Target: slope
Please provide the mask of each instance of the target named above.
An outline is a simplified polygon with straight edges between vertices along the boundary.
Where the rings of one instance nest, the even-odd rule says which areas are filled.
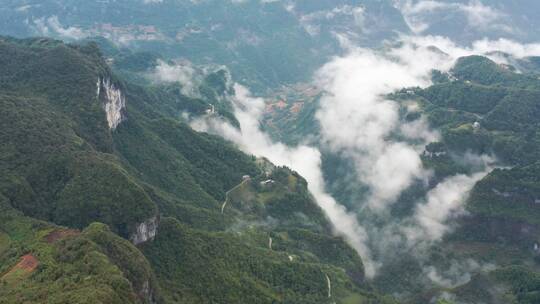
[[[69,299],[88,303],[220,303],[243,302],[272,303],[301,303],[344,302],[352,300],[380,303],[393,301],[379,296],[364,282],[362,262],[357,254],[341,238],[333,236],[328,221],[307,190],[306,181],[287,168],[276,168],[264,161],[242,153],[231,144],[211,135],[195,132],[178,118],[176,109],[186,109],[193,100],[178,93],[168,94],[170,87],[135,84],[121,80],[105,62],[96,44],[67,45],[55,40],[0,38],[0,62],[7,68],[0,70],[0,140],[3,144],[0,148],[0,195],[6,210],[0,237],[3,285],[1,291],[9,299],[61,303]],[[234,198],[222,214],[221,207],[228,198],[226,193],[247,178],[243,193],[249,200]],[[224,76],[206,78],[204,85],[214,92],[228,91]],[[51,294],[45,292],[51,288],[59,291]]]

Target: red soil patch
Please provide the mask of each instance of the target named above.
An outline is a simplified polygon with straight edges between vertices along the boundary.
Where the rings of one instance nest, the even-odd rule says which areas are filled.
[[[69,236],[75,236],[80,234],[80,232],[76,230],[70,229],[57,229],[47,234],[49,235],[45,236],[45,240],[47,243],[51,243]]]
[[[32,272],[38,267],[39,263],[39,261],[31,254],[27,254],[22,257],[20,262],[13,267],[10,271],[5,274],[2,278],[8,277],[10,274],[15,272],[19,270],[23,271],[26,275]]]
[[[28,272],[31,272],[36,269],[39,264],[39,262],[33,255],[29,254],[27,254],[21,258],[21,261],[14,267],[24,270]]]

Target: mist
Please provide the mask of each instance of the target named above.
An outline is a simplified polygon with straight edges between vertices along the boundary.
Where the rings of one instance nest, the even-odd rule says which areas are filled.
[[[400,195],[414,184],[427,185],[432,173],[423,167],[420,156],[426,144],[439,140],[440,136],[437,131],[430,128],[425,118],[412,122],[402,121],[399,114],[400,108],[405,105],[408,111],[418,111],[418,106],[412,102],[404,105],[387,98],[388,94],[407,87],[426,87],[431,85],[430,75],[434,68],[448,73],[459,57],[475,54],[486,55],[501,63],[501,58],[493,57],[491,52],[502,50],[517,58],[539,53],[537,45],[524,45],[508,40],[489,41],[485,40],[476,42],[470,47],[460,47],[447,38],[430,36],[422,37],[403,36],[399,42],[377,51],[354,46],[350,41],[342,41],[347,50],[347,55],[334,58],[318,70],[314,77],[314,84],[325,89],[316,118],[321,127],[320,141],[317,146],[301,145],[293,147],[274,141],[260,129],[260,123],[264,108],[264,99],[251,96],[248,89],[240,85],[235,85],[235,96],[231,97],[241,129],[236,128],[217,118],[200,118],[193,121],[192,125],[196,130],[216,133],[235,143],[244,151],[253,155],[265,157],[277,165],[284,165],[300,173],[308,181],[309,189],[333,225],[336,234],[343,236],[347,241],[362,257],[368,278],[373,278],[386,259],[393,258],[402,250],[413,250],[421,262],[424,258],[422,248],[426,248],[439,241],[455,227],[454,220],[464,214],[464,205],[473,186],[494,168],[493,159],[485,155],[466,156],[462,161],[483,160],[475,166],[471,175],[458,175],[449,177],[427,191],[425,197],[417,201],[412,216],[402,219],[391,218],[389,211],[391,206],[398,204]],[[364,200],[356,202],[354,209],[349,210],[333,198],[327,191],[321,168],[321,154],[319,147],[345,155],[353,161],[358,184],[367,186],[368,192]],[[425,265],[433,280],[438,277]]]
[[[198,87],[202,81],[202,77],[198,71],[188,62],[179,62],[172,64],[166,62],[162,60],[157,60],[157,64],[153,71],[148,74],[148,78],[154,82],[161,83],[178,83],[182,86],[181,90],[184,95],[191,96],[199,96]]]
[[[235,94],[232,98],[235,109],[235,115],[241,126],[239,130],[223,120],[212,118],[202,118],[194,120],[191,125],[195,130],[216,133],[235,143],[244,151],[259,157],[265,157],[276,165],[289,167],[296,171],[308,181],[308,188],[333,225],[335,233],[341,236],[363,257],[366,274],[369,277],[375,276],[377,265],[372,259],[370,250],[366,246],[367,234],[364,228],[358,223],[355,214],[347,212],[346,208],[337,203],[325,190],[325,184],[321,169],[321,153],[317,148],[304,145],[293,147],[289,147],[281,143],[274,143],[268,135],[261,131],[259,122],[264,109],[264,99],[252,97],[247,89],[239,84],[234,84]]]

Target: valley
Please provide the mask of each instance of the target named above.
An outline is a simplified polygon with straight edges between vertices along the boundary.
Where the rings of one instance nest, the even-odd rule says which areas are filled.
[[[141,303],[156,304],[181,303],[508,304],[540,304],[540,33],[537,29],[540,6],[531,0],[519,4],[506,0],[331,0],[127,0],[105,1],[5,0],[0,5],[0,303]]]

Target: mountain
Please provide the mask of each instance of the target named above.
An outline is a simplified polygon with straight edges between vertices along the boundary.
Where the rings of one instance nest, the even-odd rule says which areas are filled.
[[[535,135],[538,123],[536,118],[537,104],[540,82],[535,74],[519,74],[484,57],[471,56],[459,59],[451,72],[455,80],[434,85],[417,93],[421,98],[424,109],[432,124],[442,130],[443,145],[430,152],[440,152],[428,158],[437,175],[447,176],[449,168],[447,164],[452,162],[450,155],[471,152],[488,153],[496,156],[503,165],[489,174],[475,185],[467,202],[466,209],[470,213],[461,220],[461,227],[447,238],[445,248],[454,252],[467,251],[466,256],[498,265],[499,269],[475,276],[466,286],[457,288],[455,292],[460,300],[473,301],[485,300],[496,303],[507,297],[518,303],[533,303],[537,301],[537,287],[533,284],[525,287],[523,282],[533,282],[538,270],[535,265],[538,257],[536,233],[538,229],[534,214],[538,211],[535,194],[538,159]],[[479,287],[488,291],[483,296],[472,290]],[[502,294],[497,288],[511,290]],[[518,277],[524,281],[514,281]]]
[[[452,0],[429,1],[421,0],[379,0],[375,1],[357,0],[305,0],[265,1],[205,0],[201,1],[179,0],[150,1],[144,0],[89,1],[73,0],[66,1],[8,0],[0,3],[0,34],[21,37],[43,35],[71,41],[90,37],[103,36],[124,47],[157,53],[169,58],[185,58],[197,64],[220,64],[228,66],[238,80],[261,93],[285,84],[308,81],[316,69],[332,57],[343,52],[342,46],[352,43],[367,47],[379,47],[401,35],[421,34],[447,37],[460,44],[467,45],[484,38],[496,39],[503,38],[524,42],[534,42],[540,38],[536,31],[529,30],[538,27],[538,3],[533,0],[522,1],[518,6],[511,0],[486,1]]]
[[[400,10],[406,22],[413,32],[424,35],[435,35],[449,38],[453,41],[463,45],[468,45],[483,39],[497,40],[502,38],[517,41],[531,43],[537,42],[540,37],[538,32],[530,29],[538,28],[539,6],[538,1],[530,0],[523,0],[518,4],[510,0],[473,1],[467,0],[439,0],[435,1],[417,0],[399,0],[394,2]]]
[[[464,215],[456,216],[457,228],[443,238],[440,243],[430,246],[426,258],[406,248],[399,249],[398,258],[386,261],[374,281],[375,286],[387,293],[400,294],[405,303],[426,303],[441,294],[451,294],[456,303],[537,303],[539,286],[535,283],[538,275],[538,214],[539,209],[538,150],[538,101],[540,97],[540,82],[537,72],[517,73],[515,67],[497,63],[484,56],[466,56],[458,59],[450,72],[433,72],[433,84],[424,88],[404,88],[386,97],[398,103],[403,121],[409,123],[426,119],[431,127],[440,132],[440,139],[423,147],[422,164],[430,171],[429,184],[420,182],[412,185],[398,197],[399,204],[390,207],[391,222],[407,226],[410,215],[414,215],[416,202],[439,185],[453,176],[474,172],[478,162],[473,155],[491,155],[500,165],[476,183],[466,201]],[[355,164],[348,155],[327,147],[323,141],[320,122],[320,101],[325,92],[315,87],[304,87],[291,93],[286,91],[276,93],[277,99],[268,100],[263,125],[274,138],[294,145],[307,141],[320,147],[323,153],[322,166],[329,192],[353,211],[367,196],[368,192],[351,169]],[[450,273],[462,273],[458,268],[459,263],[474,263],[467,266],[474,269],[483,264],[478,270],[470,270],[470,278],[460,283],[452,283],[454,287],[437,289],[437,283],[422,283],[426,275],[425,259]],[[365,227],[375,226],[382,231],[384,218],[369,219],[375,216],[365,208],[359,208],[358,215]],[[416,106],[412,112],[408,110],[413,102]],[[407,273],[399,277],[395,273]]]
[[[5,0],[0,5],[0,69],[0,303],[398,303],[415,304],[540,303],[540,221],[540,161],[539,148],[540,52],[536,1],[480,0],[117,0],[109,1]]]
[[[533,303],[538,301],[538,286],[533,283],[539,271],[536,265],[538,258],[537,241],[538,222],[534,219],[539,207],[537,203],[538,171],[538,142],[535,136],[538,124],[537,116],[540,82],[535,74],[517,74],[507,67],[480,56],[460,58],[451,72],[455,80],[435,85],[416,93],[421,97],[422,107],[433,125],[439,126],[442,131],[442,149],[447,155],[431,156],[429,162],[434,165],[435,174],[448,175],[446,167],[440,165],[449,161],[448,154],[482,151],[495,155],[504,165],[490,173],[475,185],[467,202],[466,209],[469,214],[462,219],[461,227],[447,238],[445,249],[467,251],[467,256],[478,258],[497,264],[500,268],[477,276],[464,286],[457,288],[455,292],[459,299],[473,301],[485,300],[496,303],[507,297],[518,303]],[[471,289],[479,286],[489,291],[483,297]],[[507,288],[507,294],[502,294],[496,288]]]
[[[215,0],[195,1],[185,0],[145,1],[141,0],[91,1],[72,0],[68,1],[10,1],[0,3],[1,34],[22,37],[42,35],[71,40],[99,36],[105,37],[119,45],[143,51],[156,52],[168,58],[185,58],[197,64],[219,64],[228,66],[238,80],[254,89],[261,91],[284,84],[308,80],[315,69],[341,50],[336,34],[346,32],[349,39],[368,45],[379,45],[381,40],[397,36],[397,31],[407,32],[407,27],[398,10],[392,6],[391,1],[325,0],[312,1],[302,0],[284,2],[278,1],[229,1]]]
[[[163,86],[142,86],[125,81],[114,73],[107,64],[96,44],[72,45],[45,38],[19,39],[0,38],[0,64],[1,137],[0,228],[0,302],[59,303],[266,303],[319,303],[327,301],[392,303],[391,299],[378,296],[364,279],[363,265],[359,256],[342,238],[333,236],[331,225],[308,191],[305,180],[295,172],[243,153],[230,143],[211,135],[195,132],[179,118],[178,113],[190,110],[192,115],[208,115],[192,105],[214,100],[199,100],[182,95],[174,84]],[[200,89],[211,87],[214,93],[226,96],[228,89],[222,70],[207,77]]]

